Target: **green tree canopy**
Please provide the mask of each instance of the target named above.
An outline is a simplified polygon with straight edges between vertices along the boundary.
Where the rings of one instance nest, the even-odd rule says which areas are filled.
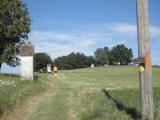
[[[94,64],[96,64],[96,63],[95,59],[91,56],[87,56],[83,54],[79,53],[72,53],[66,56],[59,57],[54,60],[54,64],[58,66],[59,69],[76,69],[80,68],[91,67],[89,66],[93,63]]]
[[[34,56],[34,71],[40,71],[41,68],[45,73],[46,71],[47,64],[51,64],[53,67],[53,62],[51,58],[48,54],[44,53],[35,53]]]
[[[4,62],[10,65],[17,65],[17,58],[16,58],[19,53],[19,50],[20,42],[23,41],[27,40],[28,36],[29,31],[30,33],[30,28],[31,20],[28,11],[27,5],[23,3],[19,0],[0,0],[0,67],[1,69],[1,64]]]
[[[95,58],[99,61],[101,65],[108,64],[109,64],[109,48],[107,47],[103,47],[105,48],[97,48],[95,52],[94,53]]]
[[[116,62],[120,62],[120,64],[127,64],[132,61],[133,56],[132,49],[128,48],[123,44],[119,44],[121,45],[118,45],[112,48],[110,52],[110,60],[111,64],[115,63]]]

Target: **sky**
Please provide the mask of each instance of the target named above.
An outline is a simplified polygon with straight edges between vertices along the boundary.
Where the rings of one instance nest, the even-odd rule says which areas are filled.
[[[54,59],[59,56],[66,55],[72,52],[79,52],[83,53],[87,55],[93,55],[94,51],[98,48],[102,48],[108,46],[110,49],[117,44],[124,44],[128,47],[133,49],[134,57],[138,57],[137,29],[136,8],[136,0],[24,0],[22,1],[28,5],[29,12],[32,20],[31,31],[29,35],[29,39],[35,46],[35,52],[46,52]],[[159,52],[160,44],[160,15],[158,11],[160,11],[160,0],[149,0],[149,8],[151,35],[151,44],[152,64],[156,64],[160,65],[160,56]]]

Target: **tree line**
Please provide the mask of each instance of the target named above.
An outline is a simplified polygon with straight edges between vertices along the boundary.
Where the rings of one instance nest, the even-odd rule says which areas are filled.
[[[12,0],[12,2],[9,0],[1,0],[0,3],[0,56],[0,70],[1,68],[2,63],[5,63],[9,65],[15,66],[19,64],[19,59],[18,57],[20,53],[20,48],[21,44],[28,42],[28,34],[30,31],[31,22],[31,18],[29,14],[27,5],[20,0]],[[117,45],[114,47],[110,49],[107,47],[101,48],[97,48],[94,53],[94,56],[86,56],[85,54],[81,53],[72,53],[68,55],[59,57],[53,60],[51,58],[47,53],[36,53],[34,56],[34,67],[35,71],[43,70],[45,71],[46,70],[46,66],[47,64],[51,64],[52,66],[57,65],[59,69],[73,69],[89,67],[92,63],[96,66],[101,66],[107,64],[107,65],[111,65],[119,63],[119,64],[123,65],[127,64],[132,61],[133,56],[132,51],[132,49],[126,47],[125,45],[121,44],[122,45]]]
[[[90,67],[92,63],[93,64],[96,66],[113,65],[115,64],[126,65],[132,62],[133,55],[132,50],[131,48],[127,48],[124,44],[119,44],[121,45],[117,45],[112,48],[111,47],[111,51],[108,47],[101,48],[97,48],[94,53],[94,56],[88,56],[82,53],[76,52],[78,53],[74,53],[72,52],[71,54],[64,56],[63,56],[56,58],[52,61],[51,57],[48,54],[44,53],[35,53],[34,58],[34,69],[37,71],[41,70],[46,71],[46,68],[47,64],[51,64],[52,66],[56,66],[55,65],[60,69],[67,70],[72,69],[76,69]]]

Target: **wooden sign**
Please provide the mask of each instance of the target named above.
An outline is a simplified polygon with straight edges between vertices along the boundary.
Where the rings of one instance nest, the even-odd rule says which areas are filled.
[[[135,58],[133,61],[134,64],[140,64],[144,63],[144,58],[140,57],[142,58]]]

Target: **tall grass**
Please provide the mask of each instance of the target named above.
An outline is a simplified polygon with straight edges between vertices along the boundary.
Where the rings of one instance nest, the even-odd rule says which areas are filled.
[[[34,111],[27,116],[27,120],[89,120],[140,120],[140,94],[138,72],[138,67],[120,66],[111,66],[107,67],[100,67],[92,69],[91,68],[75,70],[69,70],[59,71],[58,76],[52,78],[48,81],[43,74],[39,76],[38,80],[33,82],[27,81],[20,81],[19,77],[13,76],[0,76],[0,79],[3,79],[3,81],[8,81],[11,83],[9,87],[7,82],[0,86],[0,95],[4,97],[0,97],[0,110],[4,110],[2,112],[13,109],[15,105],[21,103],[28,97],[36,94],[46,90],[46,82],[55,87],[48,87],[52,88],[41,102],[35,107]],[[155,120],[160,120],[160,85],[159,78],[160,68],[153,68],[153,72],[154,102],[155,109],[154,107]]]
[[[13,110],[13,109],[16,105],[20,104],[25,101],[28,97],[41,93],[46,90],[46,87],[47,85],[43,78],[43,77],[37,79],[33,81],[21,81],[19,76],[13,75],[2,75],[1,73],[0,78],[0,115],[2,115],[5,111],[9,111]]]
[[[123,89],[121,90],[108,90],[110,91],[105,90],[89,93],[86,96],[83,100],[85,102],[81,102],[81,106],[80,119],[83,120],[140,120],[141,117],[140,112],[140,106],[139,89]],[[155,103],[154,114],[155,120],[160,120],[160,100],[159,102],[160,96],[160,88],[154,88],[154,105]]]

